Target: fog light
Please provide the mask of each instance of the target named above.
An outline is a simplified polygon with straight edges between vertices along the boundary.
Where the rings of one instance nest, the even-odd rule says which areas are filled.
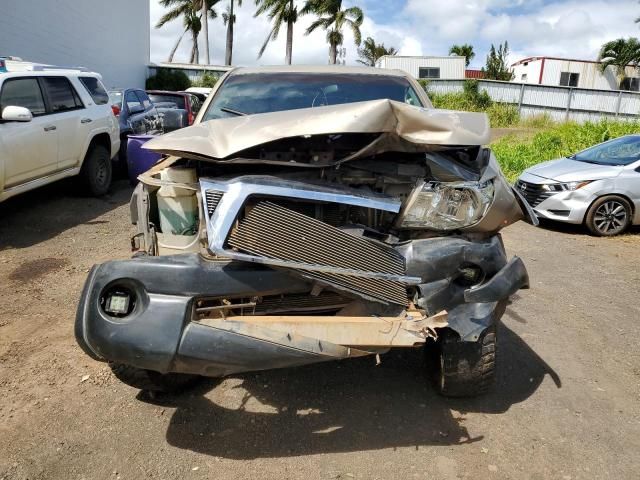
[[[120,318],[129,315],[133,310],[135,306],[135,295],[127,289],[120,287],[112,287],[101,297],[101,306],[104,312],[111,316]]]

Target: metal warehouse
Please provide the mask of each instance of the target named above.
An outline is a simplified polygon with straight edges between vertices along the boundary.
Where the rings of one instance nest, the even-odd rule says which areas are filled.
[[[379,68],[396,69],[405,71],[417,79],[465,79],[465,57],[461,56],[397,56],[382,56],[375,65]]]
[[[3,8],[0,17],[0,56],[14,56],[30,62],[66,66],[82,66],[102,74],[105,84],[108,88],[123,87],[144,87],[149,59],[150,39],[150,6],[148,0],[111,0],[107,2],[94,0],[58,0],[54,2],[38,0],[11,1],[11,7]]]
[[[594,61],[567,59],[552,57],[531,57],[520,60],[512,65],[514,76],[513,81],[523,83],[607,90],[626,90],[639,91],[638,71],[632,66],[626,67],[626,77],[620,85],[614,67],[608,67],[603,74],[599,69],[599,63]]]

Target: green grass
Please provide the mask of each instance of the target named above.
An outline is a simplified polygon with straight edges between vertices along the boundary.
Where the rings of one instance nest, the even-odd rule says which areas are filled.
[[[511,181],[515,181],[522,171],[529,167],[541,162],[569,155],[601,142],[623,135],[633,133],[640,133],[640,122],[624,122],[602,121],[595,123],[578,124],[573,122],[557,124],[550,122],[544,122],[547,127],[527,138],[520,135],[510,135],[502,138],[491,144],[492,149],[501,166],[506,177]]]
[[[464,111],[481,112],[486,112],[489,117],[491,127],[498,128],[513,126],[519,123],[520,117],[516,106],[509,104],[494,102],[487,98],[474,96],[461,92],[459,93],[437,94],[429,93],[429,96],[435,108]]]

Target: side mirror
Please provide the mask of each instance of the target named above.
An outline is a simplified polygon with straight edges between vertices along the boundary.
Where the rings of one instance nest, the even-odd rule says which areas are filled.
[[[29,122],[32,120],[33,116],[30,110],[26,108],[17,106],[6,106],[2,111],[2,121],[21,122]]]
[[[138,104],[138,105],[129,106],[128,109],[129,109],[129,113],[133,115],[134,114],[142,113],[145,110],[143,106]]]

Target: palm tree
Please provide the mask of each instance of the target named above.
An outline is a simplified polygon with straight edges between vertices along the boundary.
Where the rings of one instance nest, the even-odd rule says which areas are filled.
[[[473,50],[473,46],[469,44],[464,44],[462,45],[452,45],[449,50],[449,55],[454,55],[461,56],[465,57],[465,67],[468,68],[471,61],[475,56],[475,52]]]
[[[601,48],[598,58],[600,71],[603,72],[610,66],[615,68],[617,78],[619,87],[621,87],[626,77],[625,67],[630,66],[637,68],[640,63],[640,43],[638,39],[632,37],[627,39],[621,38],[607,42]]]
[[[356,60],[361,64],[374,67],[379,58],[386,55],[395,55],[399,52],[393,47],[386,48],[383,43],[377,44],[372,37],[368,37],[363,43],[363,46],[357,50],[360,59]]]
[[[342,10],[342,0],[308,0],[301,12],[303,14],[312,13],[320,17],[308,27],[306,33],[307,35],[314,31],[320,27],[327,31],[326,39],[330,46],[329,59],[329,64],[336,64],[338,47],[343,44],[344,37],[342,31],[345,26],[349,27],[353,33],[356,45],[360,47],[361,39],[360,25],[361,27],[364,16],[362,10],[358,7],[352,7]]]
[[[272,28],[265,40],[258,54],[258,58],[261,58],[269,42],[276,40],[280,30],[281,25],[286,24],[287,28],[286,50],[285,63],[291,64],[292,60],[293,27],[298,18],[298,11],[296,6],[294,0],[255,0],[258,7],[254,16],[256,17],[265,13],[272,22]]]
[[[236,18],[234,11],[234,5],[236,1],[237,1],[238,6],[242,6],[242,0],[233,0],[229,0],[229,4],[226,13],[223,14],[224,21],[227,26],[226,39],[225,64],[230,66],[232,63],[233,37],[233,31],[234,25]]]
[[[184,30],[172,49],[168,58],[168,62],[171,63],[178,48],[183,38],[187,32],[191,33],[193,44],[190,59],[190,63],[199,62],[198,34],[202,28],[201,13],[206,9],[209,14],[209,18],[215,19],[217,15],[213,7],[220,0],[160,0],[160,5],[171,9],[163,15],[157,23],[155,28],[160,28],[169,22],[182,17],[183,21]],[[208,46],[208,37],[205,40]]]

